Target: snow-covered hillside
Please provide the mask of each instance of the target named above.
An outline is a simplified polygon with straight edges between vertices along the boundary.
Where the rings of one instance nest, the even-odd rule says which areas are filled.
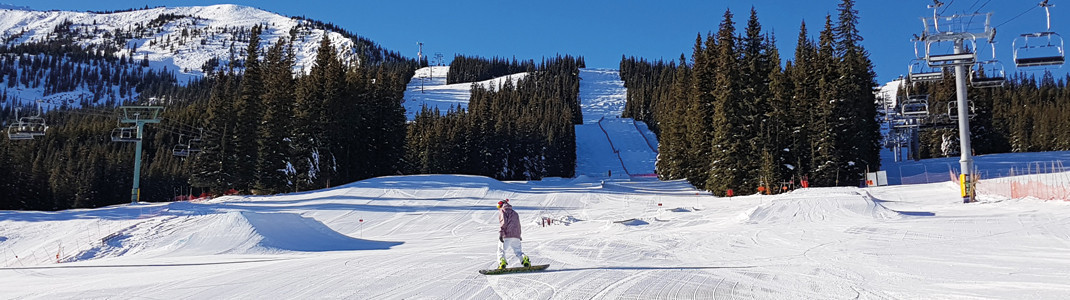
[[[88,36],[77,42],[83,46],[105,43],[114,38],[112,34],[118,30],[130,31],[140,28],[146,32],[151,32],[151,37],[128,40],[125,49],[117,54],[140,59],[146,55],[151,62],[156,62],[190,76],[202,76],[201,67],[211,58],[227,59],[235,51],[243,51],[247,37],[235,36],[235,29],[240,28],[248,29],[255,25],[266,25],[261,36],[263,46],[273,43],[281,37],[288,37],[291,30],[297,28],[303,31],[294,47],[297,58],[297,69],[306,70],[312,66],[319,43],[324,34],[328,35],[336,49],[342,49],[349,59],[354,59],[354,42],[340,33],[297,26],[307,22],[250,7],[225,4],[221,5],[186,7],[166,7],[111,13],[101,13],[58,11],[35,11],[0,9],[0,38],[8,45],[48,40],[64,22],[71,22],[72,29],[86,31]],[[234,53],[240,59],[242,53]],[[171,39],[179,43],[169,43]]]
[[[7,96],[29,101],[42,98],[64,102],[87,98],[100,99],[101,87],[91,91],[89,87],[69,87],[47,81],[43,88],[39,77],[67,79],[72,76],[80,78],[74,71],[101,68],[94,62],[88,62],[77,54],[103,55],[112,60],[122,59],[118,66],[109,65],[103,72],[139,64],[174,75],[179,85],[203,76],[205,71],[224,69],[229,63],[244,60],[252,26],[260,25],[262,29],[260,46],[264,49],[281,38],[294,36],[295,72],[304,72],[311,68],[322,39],[326,34],[345,62],[357,62],[360,53],[374,60],[398,58],[399,54],[385,50],[366,39],[347,33],[334,31],[332,26],[319,22],[284,16],[251,7],[235,5],[214,5],[187,7],[164,7],[107,13],[59,11],[37,11],[21,9],[0,9],[0,42],[8,49],[8,64],[22,63],[24,69],[34,57],[35,69],[44,61],[63,66],[63,70],[34,70],[32,74],[10,71],[6,81],[24,80],[21,84],[15,85],[5,81]],[[41,47],[70,49],[71,46],[84,48],[86,53],[50,53],[50,57],[38,53]],[[134,99],[136,95],[119,94],[121,100]],[[123,70],[141,75],[139,69]],[[34,80],[22,79],[32,75]],[[59,76],[49,72],[63,72]]]
[[[7,298],[64,299],[68,298],[447,299],[1061,299],[1070,293],[1070,203],[980,194],[978,203],[962,204],[957,185],[945,183],[867,188],[809,188],[773,196],[714,197],[681,181],[663,181],[606,174],[578,167],[576,178],[550,178],[535,182],[502,182],[485,177],[457,175],[390,176],[366,180],[324,190],[271,196],[228,196],[205,202],[148,203],[56,212],[0,212],[0,294]],[[611,80],[580,83],[584,113],[598,116],[596,121],[577,126],[577,159],[619,165],[649,164],[631,155],[616,156],[615,150],[647,147],[642,126],[588,109],[591,99],[617,99],[588,88]],[[487,277],[476,270],[494,267],[498,228],[495,203],[509,198],[523,221],[523,250],[535,264],[550,264],[548,271]],[[1040,156],[993,156],[978,168],[1022,164]]]

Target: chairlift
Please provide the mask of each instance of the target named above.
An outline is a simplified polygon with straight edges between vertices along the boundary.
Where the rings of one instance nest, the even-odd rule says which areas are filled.
[[[1060,35],[1051,30],[1051,20],[1050,7],[1055,6],[1048,4],[1046,0],[1038,4],[1045,9],[1047,19],[1047,30],[1042,32],[1028,33],[1022,34],[1014,40],[1013,45],[1014,52],[1013,55],[1015,63],[1018,68],[1043,67],[1061,67],[1065,62],[1064,45],[1063,40]]]
[[[911,82],[936,82],[944,80],[944,75],[943,68],[938,68],[930,67],[924,59],[913,59],[909,68],[909,78]]]
[[[952,101],[948,103],[948,111],[947,115],[951,121],[956,121],[959,119],[958,108],[958,101]],[[967,117],[971,119],[976,116],[976,110],[974,104],[972,100],[967,100],[967,106],[968,108]]]
[[[183,142],[184,135],[180,135],[178,144],[173,147],[172,152],[174,156],[183,157],[187,157],[191,155],[195,155],[201,151],[200,146],[194,146],[195,143],[199,144],[201,138],[196,138]]]
[[[996,59],[995,48],[995,42],[989,42],[991,49],[991,59],[986,61],[979,61],[974,67],[970,69],[970,84],[976,88],[980,88],[1001,87],[1005,85],[1006,81],[1006,76],[1003,64]]]
[[[1006,77],[1005,70],[1002,63],[995,60],[978,62],[971,71],[970,82],[973,87],[980,88],[1003,87],[1006,82]]]
[[[20,118],[18,123],[20,124],[19,129],[21,132],[32,136],[44,136],[47,129],[46,120],[39,116],[31,116],[27,117]]]
[[[27,140],[32,139],[36,136],[44,135],[45,128],[44,119],[39,116],[31,117],[17,117],[20,109],[16,106],[15,111],[15,122],[9,124],[6,130],[9,140]]]
[[[944,53],[934,52],[934,46],[948,45],[952,41],[943,41],[937,40],[925,42],[925,59],[930,67],[946,67],[964,65],[972,65],[977,61],[975,49],[976,47],[976,41],[973,39],[968,39],[972,46],[964,50],[963,53],[956,53],[953,51],[950,53]]]
[[[1020,68],[1060,66],[1065,63],[1064,46],[1061,36],[1054,32],[1039,32],[1035,33],[1023,34],[1014,41],[1014,59],[1016,66]]]
[[[899,108],[899,112],[903,117],[912,118],[926,118],[929,114],[929,95],[909,95],[898,104]]]
[[[7,135],[10,140],[30,140],[34,139],[34,136],[27,133],[21,131],[18,124],[10,124],[7,129]]]
[[[111,134],[111,138],[113,142],[137,142],[141,140],[137,135],[137,127],[136,126],[132,127],[121,127],[113,129]]]
[[[173,147],[172,151],[174,156],[182,157],[186,157],[190,156],[189,145],[185,144],[177,144]]]

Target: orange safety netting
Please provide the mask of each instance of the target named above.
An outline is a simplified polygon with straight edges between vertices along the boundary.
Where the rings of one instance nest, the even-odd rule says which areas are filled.
[[[982,180],[977,186],[977,194],[998,195],[1010,198],[1018,198],[1033,197],[1044,200],[1055,200],[1070,201],[1070,173],[1065,172],[1061,173],[1039,174],[986,180]]]

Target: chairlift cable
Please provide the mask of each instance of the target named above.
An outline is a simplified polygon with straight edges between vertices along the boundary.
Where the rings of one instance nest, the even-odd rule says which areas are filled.
[[[941,15],[943,15],[950,7],[955,1],[956,0],[952,0],[946,5],[945,6],[943,10],[938,13]]]
[[[1000,27],[1030,12],[1038,6],[1032,6],[1032,7],[1014,17],[998,25],[992,27],[996,28]]]
[[[988,5],[992,0],[988,0],[975,11],[975,13],[979,13],[981,9],[982,9]]]

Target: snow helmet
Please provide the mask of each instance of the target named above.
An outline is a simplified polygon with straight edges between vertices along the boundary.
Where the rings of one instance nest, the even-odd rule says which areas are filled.
[[[497,204],[497,208],[500,209],[501,209],[504,204],[508,203],[509,199],[504,199],[506,200],[500,201]]]

